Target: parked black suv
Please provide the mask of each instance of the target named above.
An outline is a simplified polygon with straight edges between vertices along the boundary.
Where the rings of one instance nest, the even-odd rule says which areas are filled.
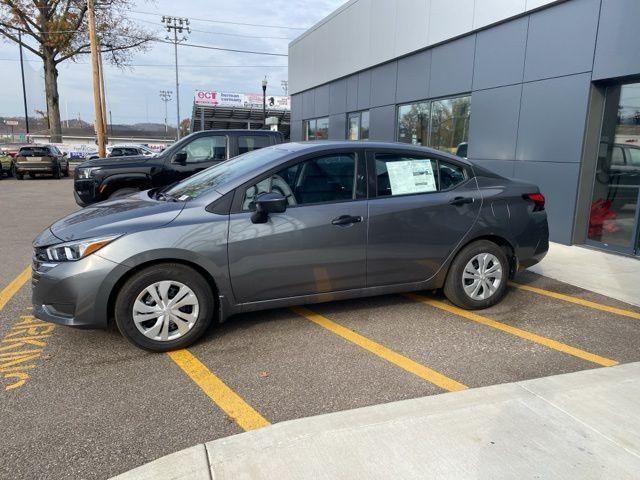
[[[282,133],[265,130],[211,130],[196,132],[180,140],[156,156],[130,156],[95,159],[84,162],[75,168],[74,197],[79,206],[84,206],[111,198],[128,195],[137,191],[168,185],[237,155],[284,142]]]

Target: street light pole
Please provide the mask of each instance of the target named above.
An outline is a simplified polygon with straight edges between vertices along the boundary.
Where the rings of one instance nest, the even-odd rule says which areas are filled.
[[[25,118],[25,126],[27,136],[30,132],[29,125],[28,112],[25,80],[23,60],[23,53],[21,35],[21,31],[18,29],[19,48],[20,64],[22,80],[22,84],[23,98]]]
[[[177,139],[180,140],[180,108],[179,85],[178,62],[178,51],[177,46],[179,42],[185,41],[188,38],[184,35],[178,40],[178,33],[182,34],[186,29],[187,33],[191,33],[189,25],[190,22],[188,18],[166,16],[162,16],[162,22],[169,33],[173,30],[173,39],[167,36],[166,39],[172,41],[174,45],[175,69],[176,110],[177,118]]]
[[[165,110],[164,122],[165,126],[165,138],[168,136],[167,111],[168,102],[171,100],[172,91],[164,90],[160,90],[159,94],[162,101],[164,102]]]
[[[262,81],[263,101],[263,129],[267,128],[266,127],[266,92],[268,81],[267,83],[267,78],[265,75],[265,77]]]

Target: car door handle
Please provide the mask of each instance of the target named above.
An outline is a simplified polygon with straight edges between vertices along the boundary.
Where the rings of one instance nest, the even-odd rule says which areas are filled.
[[[471,197],[463,197],[459,196],[454,198],[449,202],[450,205],[459,206],[466,204],[474,203],[474,199]]]
[[[351,225],[352,224],[362,222],[363,218],[364,217],[358,216],[343,215],[333,219],[331,223],[332,225],[343,226]]]

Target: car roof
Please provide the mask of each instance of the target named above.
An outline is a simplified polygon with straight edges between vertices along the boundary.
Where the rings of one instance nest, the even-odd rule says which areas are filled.
[[[362,140],[314,140],[316,141],[295,142],[287,143],[279,146],[279,148],[286,148],[292,151],[302,151],[307,150],[311,153],[340,148],[359,148],[370,149],[393,150],[407,152],[413,152],[424,155],[427,154],[448,158],[467,165],[471,166],[471,162],[465,159],[446,152],[427,147],[399,142],[389,142]]]

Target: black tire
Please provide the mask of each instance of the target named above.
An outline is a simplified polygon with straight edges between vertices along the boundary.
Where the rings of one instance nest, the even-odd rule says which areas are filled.
[[[34,179],[36,178],[36,174],[32,173],[28,173],[28,175],[30,179]]]
[[[499,302],[505,294],[510,270],[507,256],[504,250],[496,244],[487,240],[479,240],[468,245],[461,250],[454,259],[449,269],[445,283],[444,292],[447,298],[454,304],[462,308],[471,310],[487,308]],[[465,267],[475,256],[486,253],[492,255],[499,261],[502,277],[494,292],[484,299],[474,299],[466,292],[463,286],[464,279],[463,278]],[[467,282],[472,282],[472,280],[467,280]]]
[[[13,170],[13,176],[18,180],[23,180],[24,176],[24,174],[20,173],[18,173],[14,165]]]
[[[63,173],[63,174],[65,177],[69,177],[70,175],[70,167],[68,163],[67,166]]]
[[[56,179],[60,179],[61,177],[61,167],[59,166],[55,167],[54,166],[53,174],[53,178]]]
[[[134,188],[123,188],[115,191],[110,194],[108,198],[111,199],[119,198],[139,192],[139,190]]]
[[[9,169],[7,171],[7,177],[13,177],[14,175],[14,171],[15,167],[12,165],[10,165]]]
[[[125,338],[139,348],[155,352],[164,352],[187,347],[197,341],[206,331],[213,321],[215,309],[215,300],[211,287],[201,275],[191,268],[181,264],[171,263],[164,263],[151,266],[136,273],[124,284],[118,293],[115,304],[115,318],[118,329]],[[168,280],[182,283],[190,288],[197,298],[199,309],[197,319],[189,331],[180,337],[173,340],[161,341],[146,337],[136,326],[133,320],[133,309],[136,299],[146,288],[155,283]]]

